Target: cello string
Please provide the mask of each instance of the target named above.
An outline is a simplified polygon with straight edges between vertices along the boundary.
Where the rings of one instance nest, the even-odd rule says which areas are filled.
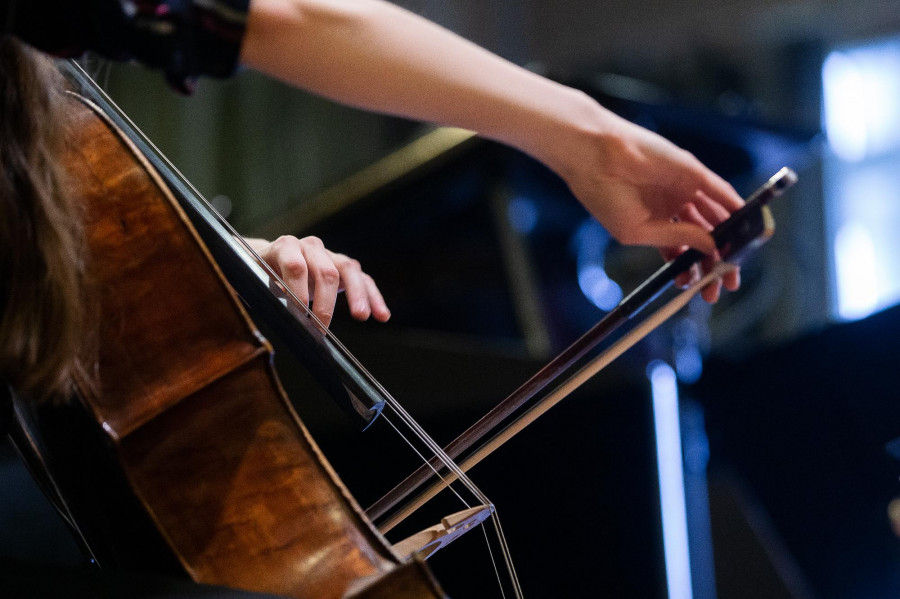
[[[492,522],[495,528],[495,535],[500,539],[500,543],[507,569],[511,572],[511,579],[516,597],[523,597],[522,591],[509,548],[501,523],[498,510],[496,508],[492,518]]]
[[[516,597],[520,599],[524,597],[514,565],[508,543],[503,532],[496,506],[491,503],[487,504],[491,510],[491,519],[499,547],[500,546],[507,572]],[[486,528],[481,526],[486,546],[491,562],[501,595],[505,599],[506,595],[496,558]],[[437,469],[431,465],[431,460],[426,459],[415,446],[394,424],[385,414],[381,415],[385,420],[419,457],[425,463],[431,468],[436,477],[445,482],[445,479]],[[447,482],[446,486],[465,507],[470,507],[469,503],[461,496],[453,486],[452,482]]]
[[[509,545],[503,532],[498,511],[495,507],[491,515],[491,519],[506,568],[516,599],[523,599],[524,595],[521,586],[513,561]],[[483,528],[483,532],[491,557],[492,563],[496,563],[487,536],[487,531]],[[495,572],[501,587],[501,594],[505,595],[499,574],[495,564]]]
[[[441,446],[434,441],[406,411],[401,404],[388,394],[385,389],[384,393],[390,407],[404,422],[428,448],[430,452],[442,462],[443,466],[447,468],[458,477],[460,473],[464,476],[458,479],[484,504],[490,503],[487,497],[474,484],[445,452]]]
[[[480,496],[479,500],[485,505],[489,506],[491,510],[491,520],[494,527],[495,534],[503,559],[512,589],[517,599],[524,598],[519,579],[512,559],[512,555],[500,521],[499,512],[494,504],[476,487],[472,485]],[[405,435],[397,429],[387,416],[383,415],[386,421],[394,428],[397,433],[419,456],[432,470],[438,478],[446,483],[446,487],[458,498],[463,505],[469,508],[469,505],[452,486],[453,481],[447,482],[442,474],[432,465],[430,460],[426,460]],[[482,531],[484,535],[486,545],[501,595],[505,599],[506,595],[497,564],[497,560],[490,542],[486,528],[482,525]],[[465,481],[469,478],[464,475]]]
[[[483,526],[482,531],[487,549],[498,585],[502,598],[505,599],[506,595],[501,579],[492,547],[487,532]]]
[[[382,414],[382,416],[400,438],[407,443],[412,451],[425,463],[429,465],[435,476],[443,481],[445,480],[439,471],[434,467],[430,465],[430,460],[426,458],[412,442],[411,440],[406,437],[388,417],[387,415]],[[459,500],[466,508],[470,508],[471,506],[456,490],[452,485],[452,483],[447,483],[447,487]]]

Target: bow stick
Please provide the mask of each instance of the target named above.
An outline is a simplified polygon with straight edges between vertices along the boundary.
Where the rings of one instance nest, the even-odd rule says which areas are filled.
[[[766,204],[796,182],[798,176],[785,166],[747,199],[745,205],[713,230],[712,235],[722,258],[705,276],[678,295],[572,376],[496,435],[459,465],[464,473],[585,382],[679,310],[704,287],[734,268],[746,254],[768,240],[774,232],[774,220]],[[443,450],[452,460],[485,437],[574,364],[666,290],[678,276],[704,257],[700,251],[690,249],[662,267],[587,332]],[[435,473],[439,472],[439,462],[435,459],[419,468],[366,511],[372,521],[380,518],[415,491]],[[385,533],[452,482],[457,476],[450,475],[428,488],[378,527]]]

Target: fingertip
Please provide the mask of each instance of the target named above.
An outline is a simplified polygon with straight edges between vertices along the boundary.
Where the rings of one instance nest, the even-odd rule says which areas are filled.
[[[368,290],[368,296],[370,308],[375,319],[380,322],[385,322],[391,317],[391,313],[380,291],[371,276],[365,274],[364,280]]]
[[[702,290],[701,295],[706,302],[710,304],[715,304],[719,300],[721,293],[721,281],[717,281],[707,286]]]
[[[364,298],[362,298],[352,303],[351,308],[351,316],[357,320],[364,321],[368,319],[372,312],[370,305]]]
[[[308,290],[305,286],[306,285],[302,286],[297,284],[288,284],[288,288],[290,291],[303,306],[308,309],[310,308],[310,298]]]
[[[723,280],[724,285],[727,290],[733,292],[739,289],[741,284],[740,271],[739,269],[735,269],[735,270],[729,273]]]
[[[313,309],[313,314],[319,322],[327,328],[329,327],[332,320],[333,314],[328,312],[318,312]]]
[[[705,231],[702,237],[702,242],[694,246],[696,249],[709,256],[717,256],[717,248],[714,240],[711,234]]]

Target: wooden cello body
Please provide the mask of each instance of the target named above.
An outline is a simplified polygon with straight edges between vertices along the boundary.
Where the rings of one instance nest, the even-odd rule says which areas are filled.
[[[83,360],[88,377],[78,383],[82,400],[114,446],[130,487],[184,569],[195,581],[287,596],[322,599],[395,597],[400,599],[444,597],[422,563],[402,564],[329,467],[290,405],[271,366],[271,348],[252,324],[233,290],[159,175],[128,139],[86,99],[73,95],[67,100],[72,116],[66,166],[73,176],[72,193],[83,200],[88,256],[88,294],[97,325]]]

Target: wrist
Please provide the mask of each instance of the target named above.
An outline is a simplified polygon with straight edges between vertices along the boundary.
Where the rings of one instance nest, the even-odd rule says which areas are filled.
[[[555,103],[554,111],[534,129],[534,147],[524,149],[567,181],[584,171],[586,164],[591,168],[601,164],[607,164],[616,152],[615,147],[621,144],[622,119],[601,105],[584,92],[570,88],[565,88],[565,100]]]

